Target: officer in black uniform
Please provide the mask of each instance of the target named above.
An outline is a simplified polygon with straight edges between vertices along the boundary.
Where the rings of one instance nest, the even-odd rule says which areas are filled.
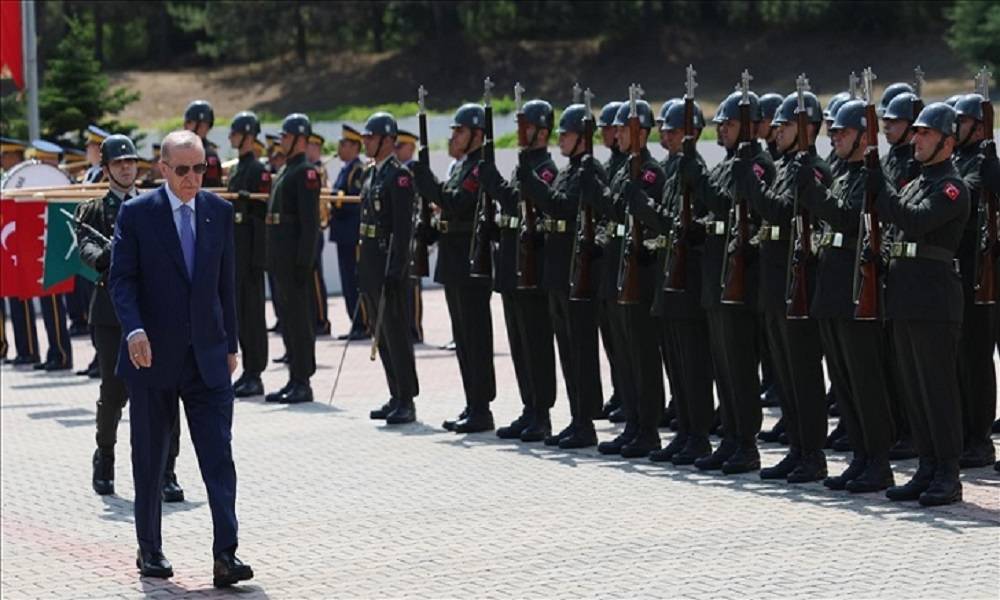
[[[848,91],[844,91],[832,96],[823,113],[827,131],[827,135],[832,139],[833,136],[831,128],[835,120],[836,113],[840,106],[849,100],[853,99]],[[826,162],[830,165],[833,175],[836,179],[845,172],[846,167],[837,154],[835,148],[831,148],[830,152],[826,158]]]
[[[395,158],[395,141],[398,131],[396,119],[389,113],[376,112],[364,123],[363,138],[366,154],[374,162],[366,169],[363,180],[360,229],[361,239],[358,266],[361,300],[372,319],[373,327],[390,394],[390,401],[372,413],[373,418],[384,418],[388,425],[411,423],[416,419],[414,399],[419,393],[412,340],[409,334],[409,321],[406,310],[409,285],[410,245],[413,225],[414,188],[411,172]]]
[[[419,194],[440,208],[440,217],[436,224],[439,234],[435,281],[443,284],[465,393],[466,407],[456,420],[445,421],[444,428],[459,433],[472,433],[493,430],[494,422],[490,405],[496,394],[490,300],[492,291],[490,279],[470,277],[470,249],[474,223],[480,198],[479,163],[483,155],[485,112],[481,104],[463,104],[454,115],[449,150],[457,161],[446,183],[440,183],[429,169],[417,161],[412,167]],[[428,240],[433,239],[428,232],[420,232]]]
[[[236,267],[237,320],[239,328],[239,339],[243,357],[243,372],[233,385],[235,397],[259,396],[264,393],[261,374],[267,366],[268,343],[265,316],[264,270],[265,266],[265,220],[267,213],[267,202],[257,199],[251,199],[250,194],[270,194],[271,175],[263,164],[255,157],[253,146],[260,132],[259,120],[254,113],[245,111],[237,114],[230,124],[229,142],[239,155],[239,161],[230,171],[227,182],[227,190],[238,194],[238,198],[233,201],[234,213],[234,240]]]
[[[730,94],[719,107],[713,120],[717,125],[719,139],[726,149],[726,157],[708,173],[694,156],[685,156],[678,168],[684,183],[692,188],[694,200],[706,214],[703,219],[707,233],[702,263],[702,302],[707,312],[711,347],[725,435],[721,444],[712,454],[695,461],[695,467],[704,470],[721,470],[725,475],[759,470],[760,463],[756,437],[761,425],[759,362],[760,319],[757,311],[759,268],[756,246],[748,243],[746,247],[745,292],[742,304],[722,304],[722,268],[727,256],[729,224],[739,191],[734,174],[748,168],[759,185],[769,186],[774,179],[775,169],[772,161],[756,139],[745,144],[739,144],[741,92]],[[751,92],[748,99],[751,128],[760,122],[761,114],[757,96]],[[749,237],[753,237],[760,222],[756,211],[747,206]]]
[[[352,203],[342,203],[338,206],[335,200],[330,211],[329,240],[336,243],[341,288],[349,320],[353,319],[350,330],[346,333],[338,335],[339,340],[359,340],[368,338],[367,327],[368,320],[363,308],[358,309],[357,254],[359,239],[360,205]],[[344,124],[338,146],[338,157],[343,163],[332,188],[335,194],[360,195],[364,172],[364,163],[360,156],[362,142],[361,133],[348,124]]]
[[[407,295],[407,313],[410,318],[410,332],[414,343],[422,343],[424,339],[422,324],[423,305],[422,296],[422,279],[411,272],[411,280],[409,293]],[[395,147],[396,157],[402,165],[408,168],[416,160],[414,157],[416,152],[418,139],[416,135],[408,131],[399,129]],[[415,205],[420,207],[420,200],[418,195]]]
[[[954,108],[939,102],[928,105],[915,120],[914,157],[923,164],[921,175],[899,192],[886,185],[881,169],[866,173],[865,189],[878,194],[876,207],[881,218],[895,227],[886,282],[886,317],[892,320],[898,365],[906,390],[907,410],[919,455],[918,471],[908,483],[891,489],[885,494],[892,500],[917,500],[924,506],[947,504],[962,500],[962,488],[959,478],[959,458],[962,453],[962,410],[957,369],[963,312],[963,285],[954,263],[970,214],[969,190],[951,158],[956,144],[957,114]]]
[[[769,92],[760,96],[759,100],[759,104],[761,111],[761,121],[756,125],[755,137],[761,140],[765,143],[772,160],[777,161],[781,158],[783,154],[777,146],[776,139],[776,128],[772,126],[774,117],[784,100],[783,96],[775,92]]]
[[[92,487],[98,495],[114,495],[114,469],[117,428],[127,399],[127,391],[123,381],[114,374],[122,333],[107,287],[107,277],[111,259],[111,247],[107,242],[93,235],[84,227],[77,226],[81,261],[100,274],[90,305],[90,320],[93,330],[101,379],[96,421],[96,448],[93,458]],[[113,236],[118,212],[123,202],[136,195],[135,187],[137,154],[132,141],[124,135],[109,135],[101,145],[101,160],[104,178],[108,181],[110,191],[102,198],[97,198],[80,204],[77,209],[77,218],[110,240]],[[179,420],[172,433],[162,492],[164,502],[178,502],[184,500],[184,492],[177,482],[174,466],[179,450]]]
[[[328,290],[325,281],[323,266],[323,251],[325,244],[325,238],[321,231],[316,247],[316,258],[312,280],[313,294],[313,310],[317,336],[330,335],[332,331],[330,321],[328,317]],[[325,167],[322,160],[322,149],[326,139],[314,131],[308,138],[306,150],[306,160],[314,166],[321,179],[321,189],[325,190],[327,186],[327,177]],[[323,221],[321,212],[320,226],[325,229],[328,225],[328,221]]]
[[[865,151],[865,101],[852,99],[838,109],[832,130],[835,152],[845,166],[844,174],[836,178],[830,191],[805,168],[808,163],[804,161],[798,181],[800,202],[823,223],[815,287],[810,314],[818,322],[824,354],[841,418],[853,452],[853,458],[848,468],[839,475],[826,478],[823,483],[827,488],[857,493],[878,491],[893,485],[894,479],[888,456],[894,430],[886,387],[884,366],[886,347],[882,322],[856,320],[853,293],[858,226],[864,204],[863,159]]]
[[[275,276],[279,308],[281,312],[282,332],[289,370],[289,381],[280,390],[267,394],[266,401],[290,404],[313,401],[313,395],[309,380],[315,372],[315,313],[310,307],[313,291],[312,282],[316,251],[316,240],[319,235],[319,197],[321,190],[321,178],[315,167],[306,161],[305,148],[312,130],[309,118],[300,112],[287,115],[282,124],[281,144],[288,161],[273,182],[266,220],[267,230],[267,268]]]
[[[187,107],[184,113],[184,129],[194,132],[201,138],[206,154],[206,161],[207,169],[203,177],[203,187],[222,187],[222,168],[215,144],[207,140],[207,136],[214,124],[214,110],[209,102],[204,100],[194,100]]]
[[[831,186],[832,178],[829,166],[816,156],[815,140],[822,122],[821,106],[815,95],[806,91],[802,93],[808,124],[809,151],[796,162],[798,127],[798,93],[792,93],[784,99],[773,120],[776,131],[775,147],[780,154],[775,181],[764,190],[750,169],[743,169],[733,174],[749,195],[753,207],[763,220],[758,235],[761,262],[759,299],[767,342],[781,389],[781,410],[791,449],[777,465],[760,470],[761,479],[787,479],[791,484],[822,480],[828,475],[823,447],[827,433],[825,390],[819,329],[815,319],[787,319],[789,248],[794,241],[796,226],[797,171],[801,165],[824,187]],[[813,257],[807,257],[806,270],[814,270]],[[814,279],[807,283],[812,298],[814,294]]]
[[[685,101],[679,101],[672,104],[666,112],[661,125],[661,138],[670,155],[662,200],[639,206],[638,216],[663,237],[657,269],[660,275],[657,279],[652,312],[660,317],[662,333],[662,351],[668,356],[672,401],[676,410],[677,434],[666,447],[650,453],[650,459],[655,462],[671,462],[676,465],[690,465],[713,451],[708,438],[713,416],[712,364],[706,315],[700,301],[701,289],[702,253],[705,236],[705,226],[697,220],[704,216],[704,209],[692,204],[692,221],[687,232],[680,227],[684,188],[682,179],[677,171],[682,155],[691,155],[700,163],[705,164],[695,147],[705,124],[703,113],[696,102],[693,107],[694,136],[687,141],[684,136]],[[685,288],[665,291],[668,254],[672,265],[676,258],[671,247],[672,239],[679,239],[687,247]]]
[[[961,459],[961,468],[988,466],[996,461],[995,448],[990,438],[992,422],[996,414],[997,385],[993,354],[996,339],[997,317],[996,304],[978,305],[973,301],[977,275],[976,261],[980,248],[980,225],[986,222],[986,208],[981,201],[983,185],[981,173],[983,158],[980,147],[987,136],[983,121],[982,104],[984,100],[980,94],[967,94],[954,105],[957,113],[957,149],[953,159],[970,192],[971,209],[958,252],[961,268],[964,295],[962,334],[959,349],[958,371],[962,404],[964,450]]]
[[[623,373],[624,365],[619,364],[613,343],[610,320],[606,307],[604,291],[616,295],[616,291],[609,288],[605,290],[599,285],[598,317],[600,336],[610,368],[612,380],[612,395],[602,407],[602,416],[614,422],[624,422],[626,417],[621,408],[621,399],[619,392],[622,378],[630,375]],[[622,102],[612,100],[603,106],[598,116],[596,124],[598,128],[602,145],[610,150],[611,154],[608,160],[603,166],[603,180],[602,186],[607,184],[608,179],[626,162],[627,155],[619,150],[615,141],[616,128],[613,123]],[[594,215],[604,222],[599,223],[601,231],[607,234],[601,237],[602,242],[608,242],[617,231],[604,229],[609,220],[599,211]],[[605,261],[600,281],[604,281],[605,274],[609,261]],[[589,167],[587,168],[597,172],[597,168]]]
[[[619,336],[623,352],[622,357],[629,374],[622,405],[627,417],[625,429],[617,438],[597,445],[601,454],[619,454],[626,458],[642,457],[661,447],[658,429],[664,404],[664,391],[659,339],[659,319],[650,315],[656,276],[655,254],[644,244],[635,260],[638,266],[639,292],[637,301],[629,303],[619,301],[619,271],[624,268],[622,259],[625,246],[635,235],[644,241],[655,238],[649,227],[634,217],[636,205],[648,203],[649,198],[661,199],[665,180],[663,169],[649,152],[646,143],[654,122],[652,110],[646,101],[636,100],[635,109],[639,119],[640,168],[638,181],[633,181],[628,160],[612,175],[609,187],[605,188],[601,211],[618,225],[615,238],[618,251],[608,253],[610,261],[606,266],[604,279],[613,289],[613,300],[608,301],[613,336]],[[629,151],[631,139],[628,124],[631,108],[630,103],[623,103],[614,120],[617,147],[623,154]]]
[[[94,284],[88,279],[79,275],[74,275],[74,290],[66,295],[66,309],[70,320],[69,333],[71,337],[90,335],[90,330],[87,315],[91,298],[94,291]],[[82,183],[100,183],[103,179],[100,146],[110,133],[93,124],[87,127],[85,148],[87,159],[91,164],[83,176]],[[84,376],[97,368],[97,360],[96,356],[87,368],[77,373]]]
[[[540,442],[551,436],[550,410],[555,403],[556,383],[553,335],[557,337],[565,384],[571,404],[576,400],[577,392],[569,357],[569,334],[563,321],[549,318],[549,295],[539,281],[544,277],[548,245],[542,243],[547,231],[547,222],[539,213],[535,196],[522,187],[522,182],[537,174],[547,189],[555,179],[558,171],[547,148],[554,117],[553,109],[547,101],[537,99],[526,102],[522,108],[522,117],[526,125],[527,146],[520,149],[517,164],[509,182],[504,180],[493,164],[482,162],[480,166],[480,180],[486,193],[499,204],[496,221],[499,231],[499,240],[494,253],[494,291],[501,293],[510,350],[522,403],[522,414],[507,426],[497,429],[497,436],[503,439],[519,439],[525,442]],[[534,247],[537,281],[521,281],[519,264],[522,236],[534,236],[524,242]],[[523,231],[527,217],[528,202],[535,213],[536,229],[532,235]],[[530,191],[542,192],[536,187]],[[560,277],[565,278],[568,269]]]

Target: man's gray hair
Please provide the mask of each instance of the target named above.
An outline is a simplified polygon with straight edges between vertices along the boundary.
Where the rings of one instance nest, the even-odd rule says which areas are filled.
[[[161,160],[165,162],[169,159],[171,151],[177,148],[200,148],[204,153],[204,146],[199,136],[193,132],[188,130],[177,130],[170,133],[164,137],[161,143]]]

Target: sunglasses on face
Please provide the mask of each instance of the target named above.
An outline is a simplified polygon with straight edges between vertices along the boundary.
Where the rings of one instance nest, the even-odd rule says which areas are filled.
[[[186,176],[190,170],[196,174],[201,175],[207,171],[207,163],[202,162],[192,165],[179,165],[175,166],[168,163],[163,163],[172,169],[177,176],[182,177]]]

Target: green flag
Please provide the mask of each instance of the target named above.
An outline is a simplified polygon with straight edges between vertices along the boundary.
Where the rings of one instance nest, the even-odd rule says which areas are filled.
[[[80,258],[76,226],[70,218],[59,209],[63,209],[73,215],[77,205],[75,202],[60,202],[50,201],[47,207],[44,260],[43,288],[48,288],[75,275],[80,275],[92,281],[97,281],[98,277],[97,272],[83,264]]]

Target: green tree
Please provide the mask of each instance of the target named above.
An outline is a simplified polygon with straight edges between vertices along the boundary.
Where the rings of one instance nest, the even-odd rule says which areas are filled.
[[[94,47],[93,26],[77,20],[69,20],[66,36],[58,43],[54,56],[45,65],[44,79],[39,92],[39,107],[42,130],[45,136],[54,139],[74,133],[81,137],[88,126],[94,123],[117,132],[130,133],[131,127],[118,122],[113,117],[129,104],[139,99],[140,94],[121,88],[111,89],[107,77],[102,74],[99,62],[90,49]]]
[[[958,0],[947,13],[952,22],[946,38],[950,46],[974,68],[985,64],[991,67],[995,74],[1000,66],[1000,2],[993,0],[982,2],[978,0]]]

